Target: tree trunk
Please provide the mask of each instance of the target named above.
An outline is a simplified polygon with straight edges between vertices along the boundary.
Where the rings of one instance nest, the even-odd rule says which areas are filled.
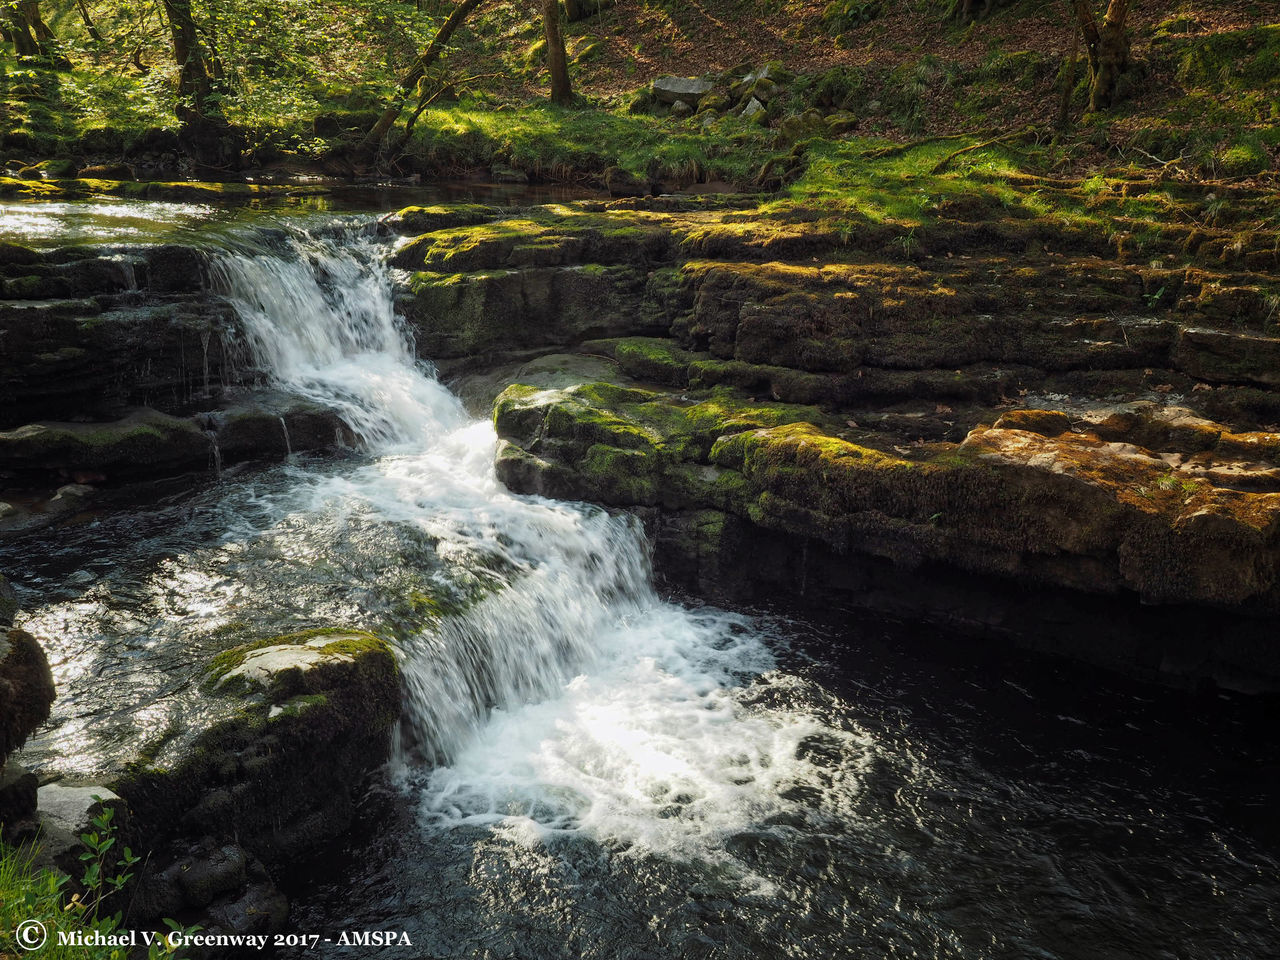
[[[181,137],[187,150],[198,162],[212,166],[230,166],[238,163],[239,149],[236,136],[222,115],[219,98],[208,68],[207,58],[199,41],[197,27],[191,12],[191,0],[162,0],[169,22],[175,61],[179,66],[178,101],[175,111],[181,126]]]
[[[485,0],[461,0],[439,30],[427,48],[400,80],[397,92],[360,145],[357,156],[367,159],[372,157],[400,115],[409,96],[415,92],[426,71],[439,57],[453,34],[473,11],[482,4]]]
[[[57,52],[52,45],[56,37],[41,17],[38,0],[11,0],[0,5],[6,24],[6,30],[18,56],[46,58],[56,69],[70,69],[71,63],[65,56]]]
[[[38,57],[42,53],[40,45],[33,32],[32,28],[16,5],[6,5],[1,8],[5,21],[5,31],[15,48],[15,53],[21,57]]]
[[[567,64],[567,58],[563,36],[560,27],[560,0],[541,0],[547,53],[547,62],[551,80],[551,102],[564,106],[572,105],[574,99]]]
[[[179,97],[188,102],[180,102],[177,109],[180,119],[185,119],[184,114],[204,117],[208,111],[208,98],[212,91],[204,57],[199,44],[196,26],[190,10],[190,0],[162,0],[169,22],[175,61],[180,69],[178,85]]]
[[[1095,111],[1109,108],[1113,104],[1120,75],[1127,71],[1130,61],[1130,47],[1126,24],[1129,0],[1111,0],[1099,33],[1098,68],[1091,86],[1090,109]]]
[[[99,43],[103,42],[103,38],[91,18],[84,0],[76,0],[77,6],[83,22],[90,37],[94,41]]]
[[[1130,0],[1110,0],[1102,25],[1098,26],[1090,0],[1073,0],[1077,20],[1084,39],[1090,70],[1090,111],[1106,110],[1113,104],[1119,78],[1129,67],[1129,42],[1126,22]]]

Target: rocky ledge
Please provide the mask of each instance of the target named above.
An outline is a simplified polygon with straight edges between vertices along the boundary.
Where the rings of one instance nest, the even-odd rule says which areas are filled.
[[[222,718],[199,727],[199,732],[169,741],[111,785],[128,805],[133,822],[144,825],[153,862],[135,895],[132,910],[138,922],[170,917],[200,917],[205,927],[237,932],[266,932],[283,929],[288,903],[271,879],[283,868],[315,855],[351,827],[357,799],[369,775],[387,759],[391,728],[400,715],[399,674],[394,655],[383,639],[362,631],[329,628],[266,639],[230,650],[213,659],[201,681],[210,715]]]
[[[0,242],[0,531],[31,529],[74,513],[94,498],[98,489],[141,479],[187,473],[210,473],[246,460],[279,459],[292,452],[341,448],[354,441],[333,411],[268,390],[242,350],[233,309],[208,290],[206,252],[198,247],[170,244],[129,247],[66,247],[42,251]]]
[[[1280,348],[1275,234],[1237,229],[1114,222],[1110,232],[995,207],[979,198],[946,201],[935,218],[909,226],[784,204],[649,198],[549,206],[505,218],[470,211],[459,223],[404,214],[391,222],[419,235],[401,247],[395,263],[407,271],[403,304],[424,353],[437,361],[475,408],[496,393],[500,477],[516,491],[584,499],[640,513],[654,536],[660,570],[673,584],[705,595],[916,618],[1148,675],[1258,690],[1280,688],[1280,658],[1267,625],[1280,608]],[[1063,193],[1079,188],[1056,180],[1040,188]],[[1260,194],[1250,200],[1270,210],[1277,198]],[[1143,188],[1129,183],[1116,203]]]

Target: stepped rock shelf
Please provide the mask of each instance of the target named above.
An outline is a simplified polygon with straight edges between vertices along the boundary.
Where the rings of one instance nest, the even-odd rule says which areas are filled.
[[[507,363],[499,375],[463,375],[463,396],[514,381],[496,399],[500,476],[513,490],[587,500],[637,512],[649,525],[660,570],[675,584],[720,599],[793,601],[810,610],[872,610],[1020,643],[1145,675],[1202,679],[1250,690],[1275,689],[1280,671],[1270,624],[1279,604],[1280,456],[1275,235],[1145,224],[1111,237],[1052,220],[996,215],[988,204],[949,201],[934,222],[905,229],[884,223],[840,221],[800,207],[736,210],[670,199],[552,207],[474,226],[437,226],[400,249],[395,263],[411,272],[404,306],[424,352],[452,373]],[[422,225],[422,212],[406,212],[392,223]],[[519,366],[519,361],[551,349],[569,351]]]

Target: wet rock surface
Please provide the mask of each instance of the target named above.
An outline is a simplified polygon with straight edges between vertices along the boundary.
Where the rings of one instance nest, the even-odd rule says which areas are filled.
[[[0,770],[4,767],[5,759],[15,750],[48,718],[55,691],[49,664],[41,647],[34,637],[20,629],[8,629],[0,638]],[[5,619],[13,619],[11,611]]]
[[[199,916],[204,927],[231,932],[274,932],[284,928],[289,903],[273,881],[274,872],[319,851],[349,830],[366,779],[388,757],[391,727],[400,714],[399,674],[387,643],[367,632],[333,629],[279,637],[227,651],[210,663],[203,682],[207,697],[222,708],[210,710],[223,719],[200,726],[164,747],[160,755],[132,770],[114,784],[138,823],[146,825],[146,843],[155,853],[131,912],[136,921],[155,921],[167,916]]]

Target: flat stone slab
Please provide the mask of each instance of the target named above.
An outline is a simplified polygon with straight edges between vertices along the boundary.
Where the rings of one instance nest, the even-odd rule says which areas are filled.
[[[325,664],[342,663],[353,663],[356,659],[347,653],[331,651],[326,653],[324,648],[345,639],[360,639],[358,635],[327,634],[296,644],[285,644],[263,647],[246,653],[242,662],[225,673],[218,679],[217,686],[221,687],[236,681],[244,681],[256,686],[269,687],[276,676],[287,671],[298,670],[305,672]]]
[[[671,104],[681,100],[696,104],[697,100],[712,90],[714,85],[711,81],[698,78],[668,76],[654,80],[652,86],[654,94],[660,102]]]

